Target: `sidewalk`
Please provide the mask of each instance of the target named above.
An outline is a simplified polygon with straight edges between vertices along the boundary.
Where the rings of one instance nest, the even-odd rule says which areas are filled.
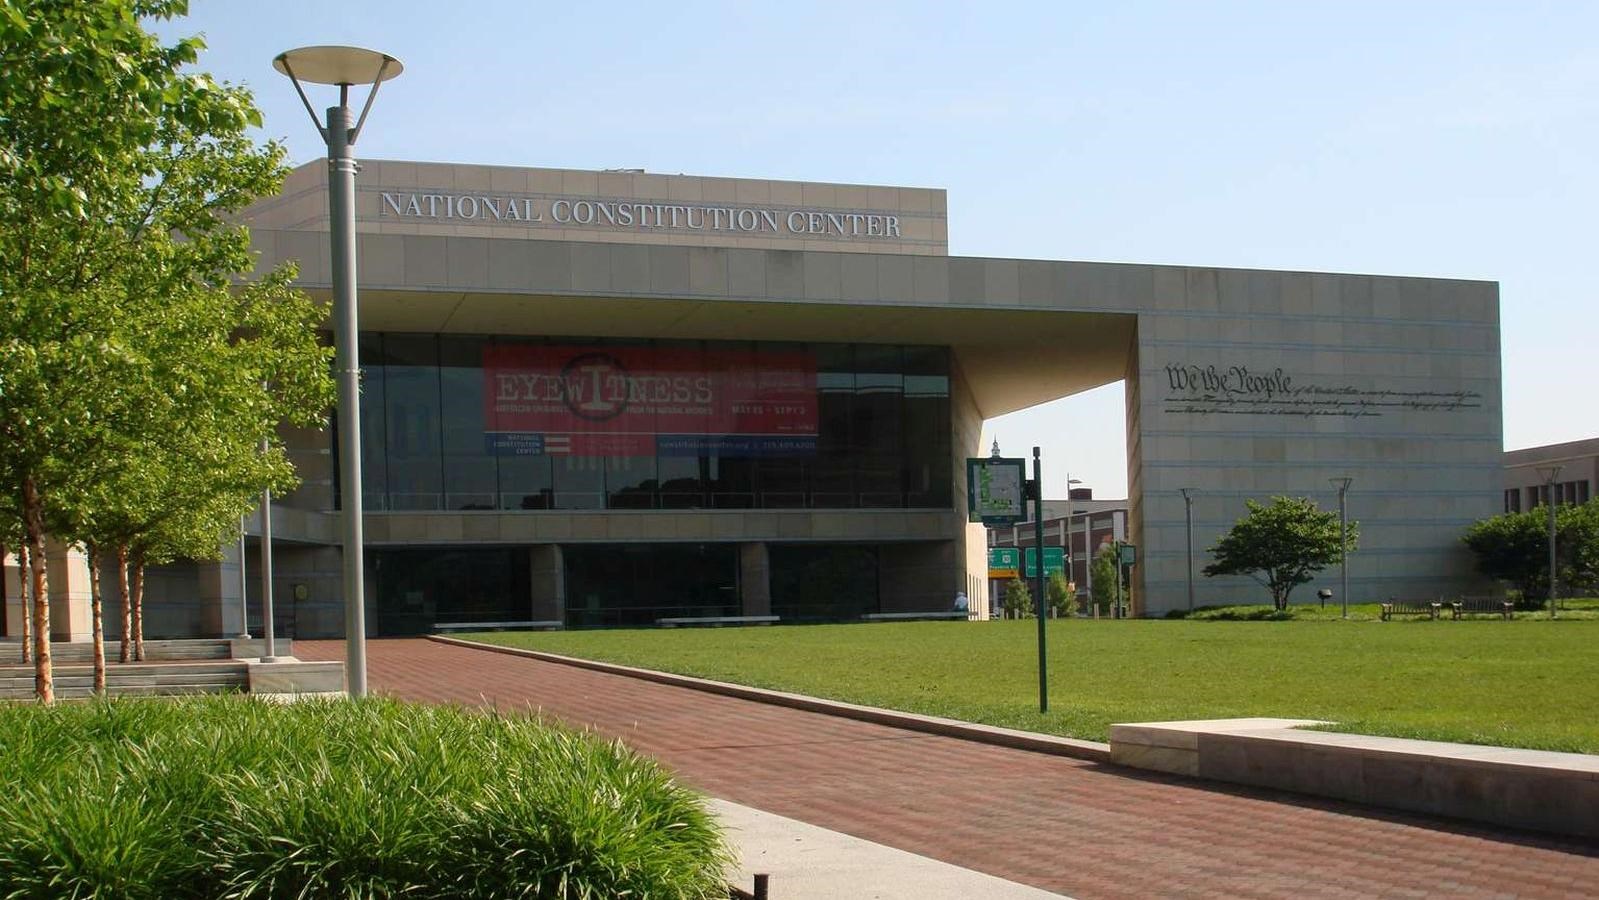
[[[1079,898],[1172,896],[1215,897],[1568,897],[1590,895],[1599,878],[1599,847],[1585,843],[1248,788],[1236,788],[865,723],[571,667],[416,639],[369,642],[369,679],[372,689],[419,701],[493,705],[502,709],[530,709],[621,739],[712,796],[996,877]],[[342,642],[296,641],[301,659],[341,659]]]
[[[797,900],[801,898],[851,898],[855,900],[1047,900],[1061,896],[724,800],[712,799],[709,806],[726,827],[741,860],[733,885],[748,891],[757,872],[769,875],[770,900]]]

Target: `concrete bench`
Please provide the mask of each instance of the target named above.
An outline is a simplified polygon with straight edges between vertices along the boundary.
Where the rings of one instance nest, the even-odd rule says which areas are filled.
[[[655,625],[662,627],[739,625],[752,624],[771,624],[779,621],[779,617],[774,615],[761,615],[759,616],[714,616],[692,617],[669,617],[655,619]]]
[[[1386,621],[1397,615],[1426,615],[1432,619],[1437,619],[1442,607],[1441,601],[1419,600],[1399,600],[1391,597],[1388,602],[1382,603],[1380,615],[1381,620]]]
[[[1463,614],[1495,614],[1506,620],[1512,619],[1514,606],[1512,602],[1489,596],[1462,596],[1450,603],[1453,620],[1462,619]]]
[[[1306,730],[1302,726],[1322,724],[1313,720],[1257,718],[1111,725],[1108,735],[1112,762],[1133,767],[1356,802],[1382,807],[1599,839],[1599,756]]]
[[[563,628],[563,623],[555,620],[520,620],[518,621],[505,621],[462,623],[435,623],[432,630],[441,632],[450,631],[470,631],[511,629],[554,630]]]
[[[966,620],[970,617],[970,613],[966,611],[927,611],[921,612],[870,613],[862,615],[862,619],[870,621],[918,620]]]

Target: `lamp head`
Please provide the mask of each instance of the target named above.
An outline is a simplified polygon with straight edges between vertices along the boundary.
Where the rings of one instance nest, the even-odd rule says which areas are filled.
[[[314,83],[346,86],[377,83],[389,80],[401,74],[404,65],[396,58],[375,50],[346,46],[309,46],[286,51],[273,58],[273,68],[293,79]]]

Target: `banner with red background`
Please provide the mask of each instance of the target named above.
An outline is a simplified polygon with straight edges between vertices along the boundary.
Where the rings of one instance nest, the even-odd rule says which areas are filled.
[[[485,421],[492,453],[568,453],[585,456],[802,454],[814,451],[818,420],[815,357],[808,352],[635,346],[488,345],[483,351]]]

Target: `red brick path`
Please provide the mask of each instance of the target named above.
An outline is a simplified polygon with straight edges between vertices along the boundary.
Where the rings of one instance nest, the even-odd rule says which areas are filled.
[[[1231,897],[1599,897],[1599,846],[1251,789],[1236,789],[868,724],[549,663],[418,640],[370,641],[369,680],[372,690],[414,700],[537,709],[572,724],[589,726],[663,762],[708,794],[988,873],[1081,898],[1172,896]],[[343,642],[295,641],[296,655],[306,659],[343,659]]]

